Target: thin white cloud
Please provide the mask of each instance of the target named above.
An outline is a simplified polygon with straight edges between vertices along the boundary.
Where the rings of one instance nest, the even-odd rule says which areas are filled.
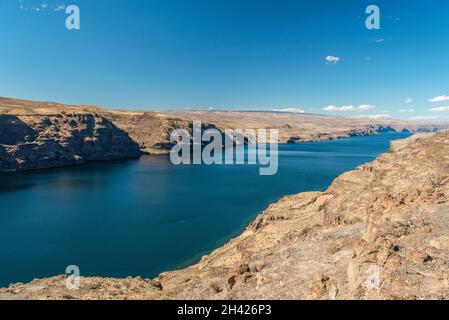
[[[343,106],[338,106],[330,105],[326,107],[323,108],[323,111],[333,112],[344,111],[365,111],[370,110],[375,108],[375,106],[374,105],[366,104],[361,104],[363,105],[355,106],[351,105]]]
[[[375,106],[374,105],[364,104],[363,105],[359,105],[357,108],[357,110],[361,111],[365,111],[373,109],[375,109]]]
[[[415,111],[416,110],[412,108],[410,109],[400,109],[399,112],[404,113],[414,113]]]
[[[410,120],[418,121],[421,120],[436,120],[440,118],[437,116],[418,116],[410,118]]]
[[[337,106],[329,105],[331,106],[324,107],[323,110],[326,111],[332,112],[337,111],[354,111],[355,109],[355,107],[353,106]]]
[[[272,111],[279,112],[296,113],[305,113],[305,111],[304,110],[300,108],[290,107],[291,108],[275,109]]]
[[[22,0],[18,0],[20,10],[27,11],[41,12],[50,11],[58,12],[61,11],[65,11],[66,7],[67,6],[63,3],[59,1],[45,0],[38,2],[40,1]]]
[[[325,58],[327,64],[338,64],[336,63],[340,62],[341,58],[339,57],[334,56],[330,55]]]
[[[436,103],[442,102],[449,101],[449,96],[445,95],[440,95],[442,96],[439,96],[429,99],[429,102]]]
[[[430,109],[429,111],[434,112],[440,112],[449,111],[449,106],[440,106],[442,107],[438,107]]]
[[[377,43],[378,44],[383,43],[389,41],[393,39],[392,37],[389,37],[385,38],[376,38],[369,40],[373,43]]]
[[[65,11],[66,7],[66,5],[64,4],[58,4],[53,6],[53,11],[57,12],[60,11]]]
[[[390,118],[390,115],[388,114],[375,114],[371,115],[363,115],[353,116],[353,118],[364,118],[375,119],[386,118]]]
[[[414,100],[411,98],[406,98],[405,101],[406,104],[409,104],[413,102]]]
[[[387,19],[393,21],[400,21],[400,18],[399,17],[389,16],[388,15]]]

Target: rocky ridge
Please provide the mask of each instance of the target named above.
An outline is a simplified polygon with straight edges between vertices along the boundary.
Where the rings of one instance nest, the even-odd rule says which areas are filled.
[[[99,114],[94,112],[76,112],[43,113],[28,115],[20,115],[0,114],[0,172],[10,172],[85,164],[86,162],[98,161],[115,160],[139,157],[141,153],[137,144],[131,139],[127,133]]]
[[[142,153],[160,154],[169,152],[172,146],[169,135],[176,129],[184,129],[191,133],[193,121],[202,121],[203,130],[214,128],[220,130],[224,136],[226,129],[278,129],[280,143],[296,143],[344,138],[361,135],[369,135],[391,131],[433,131],[449,128],[448,123],[419,123],[386,119],[373,121],[372,119],[346,118],[317,115],[265,112],[180,111],[164,112],[150,112],[110,110],[92,106],[71,106],[50,102],[41,102],[4,98],[0,98],[0,172],[9,172],[65,166],[77,165],[92,161],[114,160],[138,157]]]

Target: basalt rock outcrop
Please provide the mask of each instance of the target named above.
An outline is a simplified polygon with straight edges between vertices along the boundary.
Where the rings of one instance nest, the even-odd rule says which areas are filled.
[[[95,113],[58,113],[56,114],[41,114],[18,116],[0,114],[0,172],[11,172],[38,169],[85,164],[85,162],[114,160],[138,157],[141,153],[138,146],[125,131],[121,130],[105,118]]]
[[[66,276],[33,281],[29,284],[16,284],[0,291],[0,299],[427,299],[449,299],[449,131],[431,135],[423,135],[394,143],[391,150],[374,161],[338,177],[326,191],[303,193],[286,197],[260,214],[244,233],[202,259],[199,263],[186,269],[164,273],[154,280],[136,278],[120,279],[82,278],[80,290],[68,290],[65,286]]]
[[[150,154],[167,154],[175,144],[171,141],[171,135],[174,130],[185,130],[191,138],[193,135],[193,122],[177,118],[169,117],[157,112],[143,112],[135,113],[108,111],[103,113],[105,116],[122,129],[129,133],[131,138],[138,143],[142,152]],[[201,123],[201,131],[203,132],[209,129],[215,129],[221,132],[224,138],[224,133],[211,123]]]
[[[0,172],[12,172],[66,166],[79,165],[94,161],[116,160],[139,157],[142,153],[159,154],[167,154],[173,146],[169,136],[176,129],[186,130],[192,137],[192,122],[172,117],[156,112],[133,112],[109,110],[92,106],[69,106],[56,103],[0,98]],[[202,123],[202,131],[216,127],[212,124]]]
[[[141,152],[153,154],[169,153],[173,145],[169,138],[174,129],[183,129],[192,134],[192,121],[201,121],[203,131],[211,128],[218,129],[224,137],[226,129],[277,129],[279,133],[279,143],[297,143],[337,139],[395,131],[433,131],[449,128],[449,123],[420,123],[385,119],[377,120],[357,118],[347,118],[318,115],[266,112],[181,111],[151,112],[110,110],[92,106],[73,106],[50,102],[41,102],[4,98],[0,98],[0,172],[7,172],[76,165],[92,161],[114,160],[138,157]],[[234,143],[246,142],[234,137]],[[256,136],[249,139],[255,142]]]

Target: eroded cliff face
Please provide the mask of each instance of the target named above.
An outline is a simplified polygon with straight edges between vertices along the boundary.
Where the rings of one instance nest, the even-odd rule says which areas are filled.
[[[168,154],[174,145],[171,141],[171,135],[173,131],[178,129],[187,131],[192,138],[193,122],[177,118],[169,117],[157,112],[131,112],[133,113],[110,111],[102,112],[105,116],[122,129],[129,133],[130,137],[139,144],[140,149],[145,153],[152,154]],[[202,123],[201,128],[203,132],[209,129],[215,129],[219,131],[224,135],[222,131],[212,124],[208,123]]]
[[[0,98],[0,173],[30,170],[65,166],[80,165],[92,161],[118,160],[138,157],[141,153],[162,154],[167,154],[173,146],[170,140],[171,133],[177,129],[182,129],[192,133],[192,122],[172,117],[156,112],[133,112],[109,110],[92,106],[70,106],[49,102],[39,102],[4,98]],[[213,124],[203,123],[202,130],[216,128]]]
[[[51,114],[15,115],[0,114],[0,172],[10,172],[84,164],[91,161],[97,161],[114,160],[139,157],[140,153],[139,146],[131,139],[127,133],[117,127],[105,118],[95,113],[72,113],[63,112]]]
[[[449,298],[449,131],[430,136],[418,137],[395,144],[391,152],[381,156],[377,160],[342,175],[324,192],[310,192],[286,197],[259,215],[243,234],[204,258],[198,264],[186,269],[162,274],[155,280],[136,278],[121,279],[81,278],[81,290],[66,290],[64,276],[34,281],[27,285],[17,284],[0,291],[0,299],[419,299],[423,298],[440,299]]]
[[[279,143],[296,143],[346,138],[359,135],[369,135],[391,131],[433,131],[449,127],[447,123],[434,124],[399,121],[390,119],[378,120],[374,124],[372,119],[359,119],[313,115],[303,115],[284,113],[262,112],[222,112],[208,111],[146,112],[109,110],[93,106],[73,106],[50,102],[41,102],[4,98],[0,98],[0,172],[18,171],[83,164],[89,161],[112,160],[137,157],[140,152],[155,154],[169,153],[173,145],[170,141],[170,134],[176,129],[186,130],[191,133],[193,121],[201,121],[204,129],[215,128],[223,133],[229,129],[277,129],[279,133]],[[234,143],[242,143],[238,139],[234,138]]]

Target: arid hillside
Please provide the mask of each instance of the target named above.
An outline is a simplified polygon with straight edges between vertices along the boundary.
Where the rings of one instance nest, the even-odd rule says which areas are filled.
[[[7,99],[0,99],[0,172],[9,172],[67,166],[84,164],[90,161],[98,161],[115,160],[138,157],[141,153],[137,144],[129,136],[126,132],[116,126],[100,113],[100,109],[93,107],[68,107],[51,103],[38,103]]]
[[[260,128],[271,129],[279,129],[279,143],[297,143],[309,141],[317,141],[333,139],[346,138],[358,135],[368,135],[375,134],[379,132],[402,131],[420,132],[421,131],[430,132],[442,129],[449,128],[448,123],[437,123],[415,122],[382,118],[378,119],[330,116],[324,115],[305,114],[282,112],[253,112],[231,111],[215,111],[178,111],[168,112],[170,115],[191,121],[200,121],[208,123],[212,123],[222,130],[231,128],[248,129],[256,129]]]
[[[269,112],[182,111],[160,112],[126,111],[110,110],[92,106],[71,106],[50,102],[41,102],[4,98],[0,98],[0,172],[7,172],[83,164],[90,161],[112,160],[139,157],[140,152],[153,154],[168,153],[171,148],[170,135],[174,129],[185,129],[191,132],[193,121],[201,121],[204,129],[216,128],[222,131],[229,129],[279,129],[279,143],[296,143],[344,138],[357,135],[369,135],[387,131],[433,132],[449,127],[448,123],[423,123],[386,119],[348,118],[319,115]]]
[[[67,290],[65,286],[66,277],[62,276],[41,280],[36,280],[29,284],[17,284],[0,291],[0,299],[423,299],[447,299],[449,292],[449,155],[449,131],[393,143],[392,150],[371,163],[362,166],[337,178],[326,192],[310,192],[286,197],[260,214],[242,235],[202,259],[198,264],[186,269],[162,274],[155,280],[136,278],[121,279],[81,278],[81,290]]]

